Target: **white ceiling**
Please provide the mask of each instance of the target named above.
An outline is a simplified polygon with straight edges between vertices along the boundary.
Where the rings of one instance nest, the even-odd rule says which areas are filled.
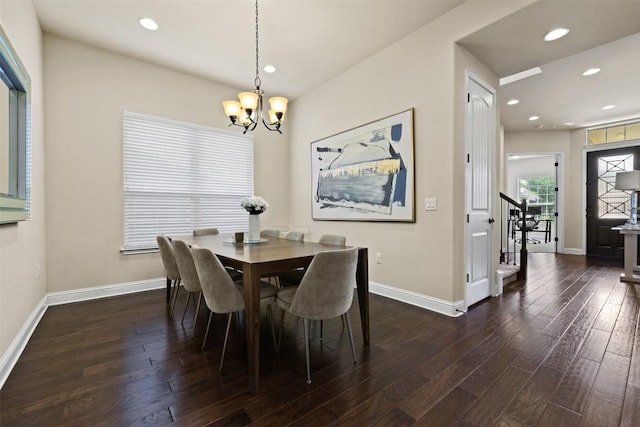
[[[541,74],[503,86],[499,90],[501,121],[507,131],[524,130],[548,130],[586,127],[640,117],[640,1],[572,0],[544,0],[535,3],[508,17],[461,40],[460,44],[470,51],[501,78],[538,66],[543,70]],[[551,42],[543,42],[543,37],[549,30],[559,27],[570,28],[567,37]],[[601,73],[588,77],[582,76],[582,72],[591,67],[601,68]],[[514,106],[507,106],[506,101],[514,98],[522,101]],[[617,105],[614,109],[602,111],[604,105]],[[541,118],[533,122],[527,119],[535,114]],[[575,124],[568,126],[562,124],[569,121]]]
[[[503,123],[506,130],[535,130],[536,124],[550,130],[569,120],[579,127],[640,116],[640,0],[542,0],[462,40],[461,44],[501,77],[536,66],[542,66],[543,74],[502,87],[498,92],[501,103],[515,96],[522,101],[515,107],[501,106]],[[251,89],[255,75],[255,5],[253,0],[33,0],[42,28],[47,32],[90,44],[235,87]],[[462,0],[260,0],[260,65],[273,64],[279,70],[274,74],[260,73],[267,96],[282,95],[292,100],[344,71],[457,6]],[[571,31],[567,37],[552,43],[541,42],[541,38],[550,28],[567,25]],[[142,15],[154,18],[161,27],[153,32],[142,29],[137,22]],[[590,66],[602,67],[602,72],[587,79],[580,73]],[[616,108],[606,112],[599,109],[606,104],[616,104]],[[526,120],[533,113],[542,118],[535,123]],[[622,40],[592,51],[587,50],[622,38]]]

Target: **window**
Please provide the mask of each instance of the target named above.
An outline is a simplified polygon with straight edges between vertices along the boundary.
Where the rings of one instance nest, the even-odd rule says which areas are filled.
[[[616,125],[602,128],[587,130],[587,136],[588,144],[590,145],[607,143],[628,141],[640,139],[640,122],[634,122],[621,125]]]
[[[615,177],[618,172],[633,171],[634,157],[633,153],[623,155],[605,156],[598,158],[598,182],[597,186],[598,196],[598,218],[607,219],[623,219],[628,218],[631,205],[630,202],[630,191],[615,190]]]
[[[31,138],[30,80],[26,71],[0,26],[0,224],[22,221],[30,218],[30,162]]]
[[[553,217],[555,212],[555,178],[551,176],[544,177],[535,177],[519,178],[517,184],[519,200],[527,200],[528,207],[541,206],[541,217]]]
[[[194,228],[215,227],[222,232],[242,231],[248,228],[247,214],[240,205],[240,199],[253,193],[253,137],[239,133],[153,117],[125,111],[123,119],[124,225],[124,252],[141,251],[157,248],[156,235],[161,234],[174,235],[191,233]]]

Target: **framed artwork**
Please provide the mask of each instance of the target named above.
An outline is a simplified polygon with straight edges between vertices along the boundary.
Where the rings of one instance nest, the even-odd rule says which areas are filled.
[[[385,221],[415,222],[414,187],[414,152],[413,129],[413,108],[399,113],[311,143],[312,201],[312,216],[314,220]]]

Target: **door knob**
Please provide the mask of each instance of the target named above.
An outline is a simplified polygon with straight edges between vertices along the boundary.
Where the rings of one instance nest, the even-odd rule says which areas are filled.
[[[489,224],[491,224],[495,222],[494,218],[491,218],[491,216],[488,220]]]

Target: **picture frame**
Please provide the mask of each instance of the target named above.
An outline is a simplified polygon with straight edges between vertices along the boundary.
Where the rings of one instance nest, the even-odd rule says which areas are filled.
[[[310,143],[311,152],[312,218],[318,220],[415,222],[415,178],[413,122],[413,108]]]

